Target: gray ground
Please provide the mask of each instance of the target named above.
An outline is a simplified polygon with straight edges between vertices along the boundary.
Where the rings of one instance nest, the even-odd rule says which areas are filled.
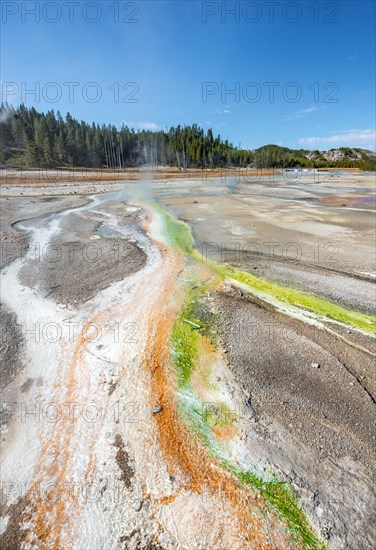
[[[116,238],[92,240],[100,225],[101,219],[93,220],[87,215],[72,212],[65,222],[64,232],[46,248],[40,247],[35,250],[34,259],[27,262],[21,271],[22,282],[30,287],[35,288],[45,297],[50,296],[55,300],[62,303],[76,306],[86,301],[111,284],[141,269],[146,262],[146,255],[136,244],[125,239]],[[78,208],[88,202],[87,197],[25,198],[2,199],[1,237],[1,264],[2,268],[18,258],[24,257],[29,248],[28,234],[23,227],[30,223],[34,226],[43,227],[52,215],[73,208]],[[1,332],[0,361],[1,365],[0,386],[3,402],[11,402],[16,399],[12,382],[23,367],[22,360],[23,343],[22,330],[14,314],[1,304],[0,314]],[[139,221],[139,212],[126,214],[123,202],[117,207],[123,224],[131,224],[138,227]],[[10,413],[6,407],[0,410],[0,424],[6,423]]]
[[[38,197],[33,199],[19,197],[12,199],[0,198],[1,213],[0,226],[0,269],[4,267],[16,259],[25,255],[29,245],[27,234],[19,231],[13,226],[22,219],[42,218],[52,212],[59,212],[70,207],[83,205],[87,202],[87,198],[66,198],[56,199]],[[22,369],[22,363],[21,356],[23,349],[22,331],[14,314],[1,303],[0,308],[1,341],[0,352],[1,373],[0,378],[0,389],[2,393],[2,400],[9,401],[13,399],[12,394],[8,395],[6,389]],[[0,424],[6,423],[9,413],[8,409],[0,408]]]
[[[376,182],[374,175],[360,174],[354,175],[348,174],[330,178],[324,174],[322,183],[313,183],[313,176],[306,176],[296,183],[288,181],[281,177],[265,178],[255,181],[229,179],[218,186],[218,193],[214,193],[210,186],[191,190],[191,194],[186,196],[178,190],[174,196],[158,195],[166,206],[191,226],[197,247],[204,258],[230,263],[254,274],[292,287],[316,293],[348,307],[371,313],[376,312],[376,267],[375,246],[376,239],[375,212],[371,205],[367,207],[358,205],[374,196]]]
[[[193,197],[188,198],[176,198],[163,201],[181,219],[187,221],[192,227],[197,247],[204,258],[232,264],[265,278],[311,292],[318,293],[345,306],[369,312],[375,310],[376,291],[371,272],[375,273],[374,247],[375,237],[374,214],[368,211],[357,213],[356,220],[336,213],[337,218],[343,219],[344,228],[336,220],[335,229],[330,229],[329,218],[333,218],[334,214],[320,215],[323,221],[294,223],[295,219],[307,220],[310,214],[303,206],[281,200],[268,201],[271,214],[265,206],[260,211],[261,203],[248,204],[248,199],[240,197],[235,202],[232,196],[212,197]],[[291,221],[280,221],[278,217],[288,216],[290,211]],[[333,231],[329,238],[325,232]],[[291,208],[299,209],[292,214]]]
[[[1,330],[0,359],[1,369],[0,384],[1,402],[12,401],[12,399],[8,398],[8,393],[5,391],[7,386],[15,379],[17,374],[23,369],[22,359],[23,343],[21,327],[17,323],[16,316],[2,304],[0,304],[0,322]],[[0,426],[4,425],[9,419],[12,411],[7,407],[0,406]]]
[[[40,254],[21,271],[21,279],[23,283],[39,289],[43,294],[63,303],[75,305],[85,302],[112,283],[118,281],[142,268],[146,260],[146,254],[135,244],[124,239],[104,239],[92,240],[91,238],[96,232],[96,228],[100,222],[96,222],[81,213],[69,215],[61,236],[53,240],[44,254]]]
[[[0,304],[0,316],[1,336],[0,359],[2,370],[0,380],[0,390],[3,390],[8,380],[16,374],[21,367],[20,359],[19,355],[22,348],[22,335],[20,327],[18,326],[16,317],[13,312],[9,311],[3,304]]]
[[[329,334],[273,311],[264,309],[236,291],[214,295],[214,306],[221,316],[220,332],[230,365],[244,392],[244,398],[254,419],[248,430],[249,442],[256,469],[275,470],[280,478],[292,483],[324,538],[328,540],[332,548],[374,548],[376,544],[376,531],[371,527],[376,505],[375,465],[376,447],[375,425],[376,421],[375,397],[376,389],[374,358],[347,345]]]
[[[31,198],[16,198],[2,201],[3,214],[1,228],[2,268],[25,255],[27,251],[34,255],[35,260],[28,260],[21,270],[22,282],[41,293],[45,297],[50,297],[58,302],[76,307],[85,302],[112,283],[121,280],[142,268],[146,261],[146,255],[135,243],[127,239],[104,235],[99,239],[100,223],[106,220],[106,216],[99,213],[94,215],[74,210],[67,216],[62,218],[63,230],[46,249],[38,246],[33,253],[28,239],[27,226],[43,228],[59,212],[80,207],[88,202],[87,198],[72,198],[58,197],[55,199]],[[12,414],[12,408],[8,404],[17,403],[33,384],[39,384],[37,379],[27,378],[22,371],[21,378],[16,377],[25,367],[22,327],[18,324],[16,316],[1,303],[0,316],[2,335],[0,351],[1,370],[0,383],[2,407],[0,411],[0,427],[5,430]],[[1,549],[14,550],[20,548],[24,541],[20,522],[28,507],[27,498],[19,499],[7,508],[4,504],[5,500],[1,494],[0,510],[1,516],[9,518],[5,529],[1,529],[0,540]],[[140,231],[139,224],[140,211],[127,213],[125,203],[112,204],[112,211],[117,211],[121,225],[128,224]],[[116,457],[124,476],[131,477],[132,471],[122,441],[117,438],[115,443],[118,448]],[[151,540],[149,548],[154,548]]]
[[[0,268],[4,267],[19,257],[25,254],[28,246],[28,242],[27,235],[15,229],[14,224],[22,220],[35,218],[47,215],[54,212],[60,212],[68,208],[81,206],[88,202],[87,198],[83,197],[68,198],[62,197],[51,197],[47,198],[39,197],[23,197],[11,198],[0,198],[1,217],[0,222],[0,248],[1,252],[0,259]]]
[[[237,291],[214,295],[211,306],[221,315],[220,333],[230,366],[242,388],[251,418],[246,435],[248,448],[256,469],[262,475],[271,470],[294,487],[311,519],[332,548],[357,550],[376,547],[376,489],[375,480],[376,466],[375,399],[376,395],[375,342],[370,338],[339,327],[334,327],[352,346],[335,336],[287,317],[260,303],[253,302]],[[294,184],[278,179],[274,181],[241,182],[217,196],[204,188],[196,190],[188,197],[181,194],[161,198],[167,207],[191,226],[198,250],[209,259],[231,264],[262,278],[325,297],[343,306],[372,314],[376,312],[375,212],[370,208],[357,206],[368,204],[375,187],[375,177],[367,175],[346,175],[317,184],[304,181]],[[364,347],[369,353],[360,351],[356,346]]]
[[[367,337],[336,328],[344,337],[369,350],[369,354],[350,346],[336,337],[258,305],[236,291],[214,294],[211,305],[221,315],[219,331],[228,356],[229,364],[244,392],[251,420],[248,424],[247,441],[258,471],[277,471],[279,478],[291,482],[309,515],[332,548],[360,550],[376,548],[376,508],[375,467],[376,461],[375,408],[376,384],[374,362],[375,344]],[[191,225],[198,249],[207,251],[212,259],[234,264],[252,273],[286,285],[322,295],[344,306],[370,313],[375,311],[376,297],[372,274],[375,270],[375,217],[372,209],[353,205],[353,197],[367,198],[374,185],[372,178],[345,176],[344,181],[316,184],[262,181],[254,183],[242,182],[204,185],[158,187],[155,193],[168,208]],[[62,253],[57,262],[44,258],[29,264],[30,268],[22,273],[23,282],[55,300],[75,306],[84,302],[111,283],[137,271],[145,264],[145,254],[133,242],[122,239],[93,239],[103,219],[78,212],[69,216],[62,234],[52,243]],[[1,232],[2,267],[21,255],[28,246],[26,233],[20,231],[15,222],[35,218],[42,227],[48,214],[84,204],[88,198],[77,196],[52,199],[38,197],[4,198]],[[3,310],[0,318],[8,337],[1,349],[3,387],[11,381],[21,366],[22,340],[15,320],[10,312]],[[131,467],[120,440],[115,442],[124,475],[131,476]],[[138,224],[138,214],[125,214],[124,203],[118,203],[117,211],[123,223]],[[294,259],[294,247],[283,250],[291,242],[301,249],[299,260]],[[257,243],[262,253],[251,255],[255,248],[243,248]],[[272,243],[276,252],[271,256],[267,249]]]

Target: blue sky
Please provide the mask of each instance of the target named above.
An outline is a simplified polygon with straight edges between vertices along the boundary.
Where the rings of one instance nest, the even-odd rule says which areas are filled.
[[[236,145],[253,148],[269,143],[312,149],[326,149],[342,146],[354,146],[375,149],[375,39],[374,34],[375,2],[359,0],[280,2],[254,1],[156,1],[124,2],[109,1],[17,2],[4,0],[2,4],[1,75],[3,99],[17,106],[21,101],[42,111],[53,109],[90,122],[120,124],[124,122],[135,127],[155,128],[196,123],[206,129],[210,127]]]

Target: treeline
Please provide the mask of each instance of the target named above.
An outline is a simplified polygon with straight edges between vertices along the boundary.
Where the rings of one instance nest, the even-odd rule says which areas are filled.
[[[49,111],[45,114],[37,112],[33,107],[29,109],[22,104],[16,109],[3,103],[0,108],[0,165],[19,169],[34,168],[70,168],[74,167],[119,169],[146,165],[153,166],[174,166],[183,169],[194,167],[201,168],[249,167],[262,168],[324,168],[329,167],[346,168],[359,168],[365,170],[376,170],[376,159],[360,149],[341,148],[340,160],[327,160],[320,151],[295,150],[275,145],[267,145],[252,151],[235,147],[226,140],[222,140],[220,135],[214,136],[211,129],[205,131],[197,125],[171,127],[168,131],[136,130],[123,124],[119,130],[113,125],[90,124],[75,119],[69,113],[63,118],[59,112]]]
[[[33,107],[29,109],[22,105],[15,109],[3,104],[0,110],[0,124],[1,164],[12,166],[39,167],[52,168],[65,166],[120,169],[124,167],[136,167],[144,165],[163,165],[176,166],[182,169],[193,167],[216,167],[235,166],[246,167],[254,161],[253,152],[235,148],[227,141],[222,141],[219,135],[215,137],[211,129],[205,131],[196,125],[172,128],[166,131],[136,130],[125,125],[118,129],[113,125],[88,124],[75,119],[68,113],[64,120],[59,112],[38,113]]]

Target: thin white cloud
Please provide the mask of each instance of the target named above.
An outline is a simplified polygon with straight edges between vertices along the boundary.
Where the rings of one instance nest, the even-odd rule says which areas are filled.
[[[142,130],[160,130],[163,128],[162,127],[155,123],[150,121],[137,121],[139,122],[124,121],[124,124],[130,127],[136,128]]]
[[[285,116],[284,121],[286,121],[304,118],[306,115],[316,111],[321,110],[327,108],[324,106],[315,106],[304,109],[299,110],[294,114],[289,115]]]
[[[375,129],[367,129],[363,130],[355,129],[345,130],[345,131],[327,136],[301,137],[303,138],[298,139],[298,144],[312,146],[320,145],[347,146],[359,146],[367,148],[374,149],[376,141],[376,133]],[[369,145],[373,143],[373,145]]]
[[[314,112],[314,111],[322,109],[324,107],[319,107],[315,106],[313,107],[312,107],[304,109],[301,110],[302,113],[307,113]]]
[[[232,112],[230,108],[227,106],[223,107],[225,108],[218,108],[213,112],[211,113],[214,114],[218,115],[225,114],[230,114]]]

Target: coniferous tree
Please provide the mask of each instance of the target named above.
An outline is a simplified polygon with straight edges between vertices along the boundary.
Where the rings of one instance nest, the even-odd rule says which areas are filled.
[[[294,150],[274,145],[266,145],[254,151],[245,150],[234,146],[226,140],[222,141],[220,135],[214,136],[210,127],[206,132],[196,124],[189,126],[178,126],[156,131],[144,130],[136,130],[123,124],[119,130],[113,125],[88,124],[74,119],[68,112],[64,120],[59,111],[49,111],[45,114],[37,112],[33,107],[29,109],[22,104],[16,109],[4,103],[0,109],[0,163],[19,167],[26,166],[30,168],[77,167],[121,169],[149,164],[154,170],[160,165],[169,165],[184,169],[192,167],[212,168],[234,166],[245,168],[249,166],[263,168],[307,166],[323,167],[333,165],[340,167],[359,167],[370,170],[375,170],[375,158],[360,149],[350,148],[342,148],[342,160],[328,163],[319,151]]]

